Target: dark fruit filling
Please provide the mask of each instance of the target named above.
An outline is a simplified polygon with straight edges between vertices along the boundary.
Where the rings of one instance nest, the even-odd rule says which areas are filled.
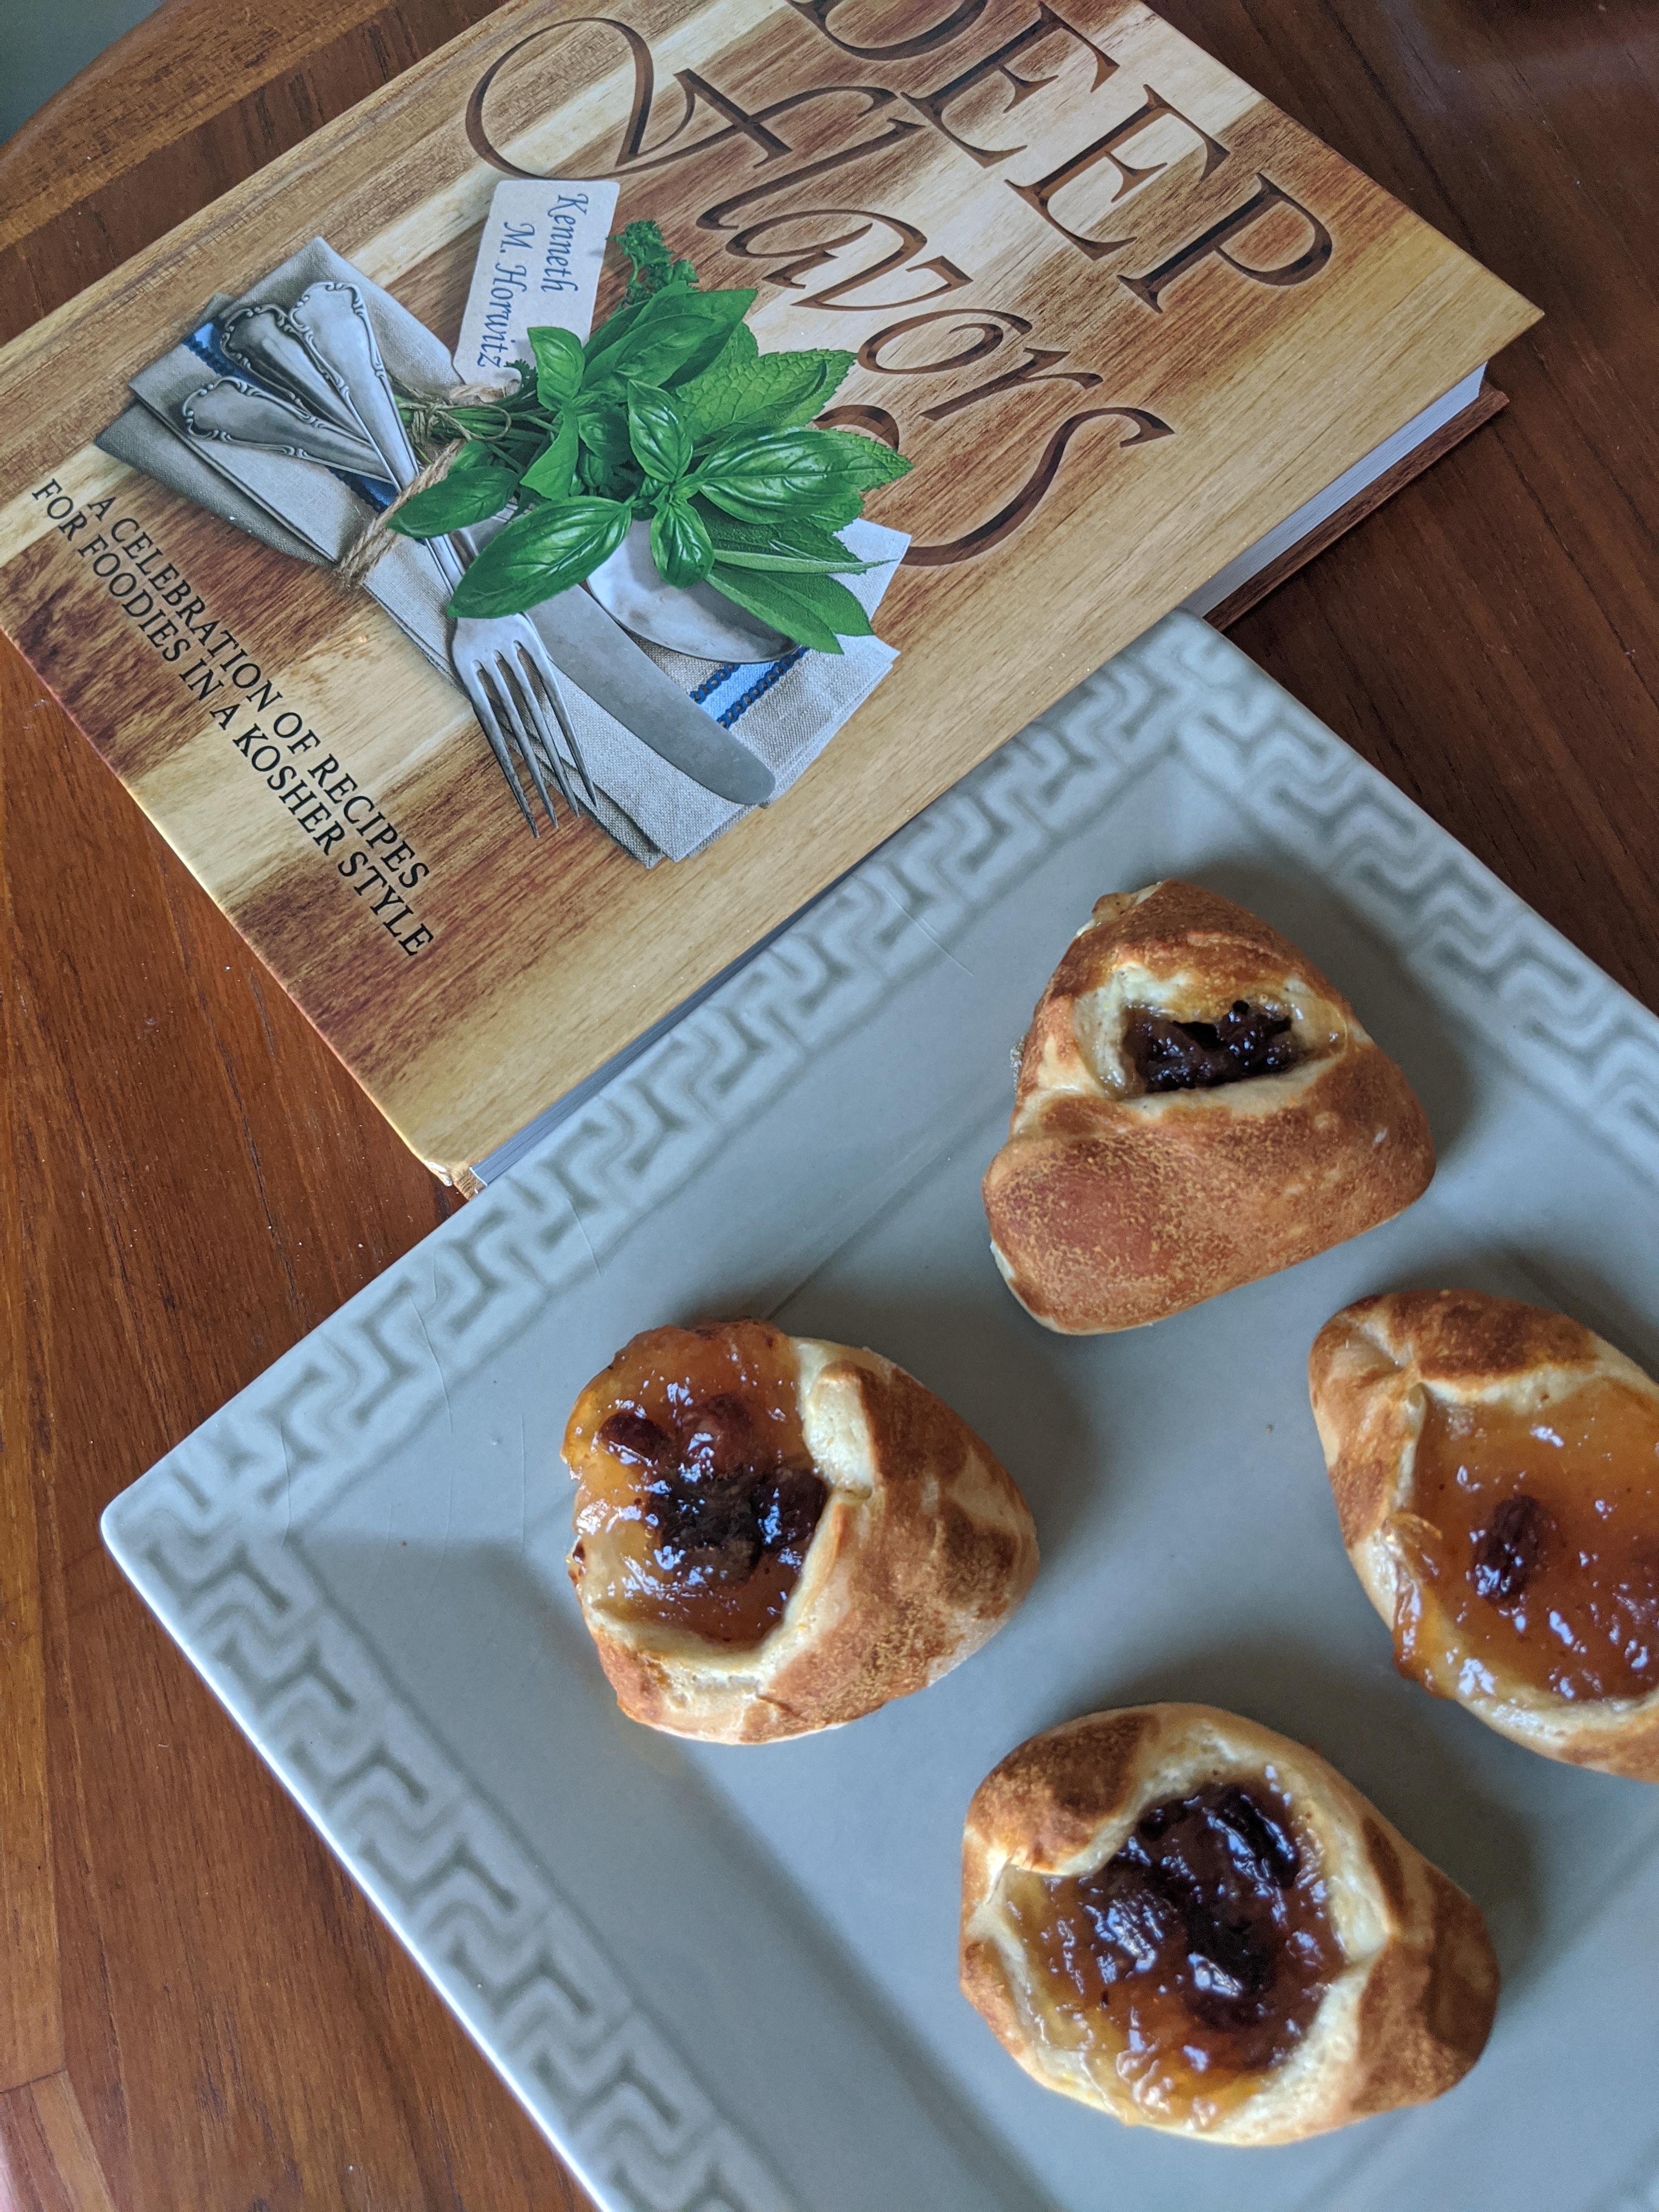
[[[1079,1900],[1091,1928],[1097,1964],[1112,2009],[1112,1991],[1121,1990],[1126,2012],[1151,1989],[1177,1999],[1193,2021],[1206,2030],[1254,2045],[1267,2025],[1271,2049],[1238,2052],[1236,2062],[1255,2068],[1280,2054],[1279,2019],[1297,1977],[1279,1972],[1289,1935],[1285,1900],[1301,1869],[1300,1854],[1286,1826],[1242,1786],[1224,1784],[1160,1806],[1144,1817],[1122,1850],[1098,1873],[1078,1883]]]
[[[694,1329],[655,1329],[634,1340],[580,1401],[565,1449],[580,1481],[572,1572],[586,1591],[635,1617],[679,1627],[728,1647],[757,1645],[779,1623],[799,1575],[830,1493],[808,1454],[799,1414],[796,1364],[787,1340],[763,1323],[738,1322]]]
[[[1276,1015],[1240,999],[1218,1022],[1180,1022],[1147,1007],[1131,1007],[1124,1034],[1124,1048],[1148,1092],[1215,1086],[1289,1069],[1299,1057],[1289,1017]]]
[[[1255,2076],[1282,2059],[1304,2036],[1340,1958],[1324,1908],[1325,1886],[1296,1839],[1287,1804],[1267,1784],[1218,1783],[1151,1809],[1118,1853],[1093,1874],[1072,1880],[1018,1876],[1009,1904],[1045,1967],[1050,1997],[1149,2111],[1206,2124]]]
[[[741,1398],[721,1393],[695,1410],[678,1439],[643,1416],[630,1413],[614,1413],[600,1426],[598,1441],[646,1473],[641,1490],[644,1523],[655,1534],[655,1565],[695,1590],[744,1583],[768,1554],[798,1574],[828,1493],[818,1474],[806,1468],[776,1470],[751,1463],[757,1443],[752,1418]]]
[[[1491,1601],[1510,1601],[1520,1598],[1540,1562],[1546,1542],[1554,1532],[1553,1518],[1535,1497],[1520,1494],[1503,1500],[1494,1510],[1489,1526],[1474,1534],[1471,1576],[1477,1595]]]

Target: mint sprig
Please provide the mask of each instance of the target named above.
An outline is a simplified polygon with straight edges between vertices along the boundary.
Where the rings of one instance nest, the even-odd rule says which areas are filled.
[[[700,443],[805,425],[823,410],[853,366],[854,356],[839,350],[806,349],[760,355],[748,326],[739,325],[712,365],[679,389],[678,396],[694,440]]]
[[[653,560],[671,586],[708,583],[799,644],[839,653],[839,637],[870,634],[862,608],[836,577],[868,568],[848,552],[836,533],[859,515],[867,492],[904,474],[911,464],[865,436],[810,428],[853,366],[850,353],[815,348],[762,354],[744,319],[757,295],[747,288],[702,292],[693,264],[672,258],[654,222],[630,222],[616,240],[632,268],[622,303],[583,344],[562,329],[532,330],[532,364],[520,366],[519,389],[495,404],[444,410],[431,434],[466,441],[442,482],[404,504],[391,526],[418,538],[470,526],[515,502],[520,512],[473,562],[450,605],[455,615],[491,616],[524,611],[582,580],[618,546],[634,519],[650,518]]]

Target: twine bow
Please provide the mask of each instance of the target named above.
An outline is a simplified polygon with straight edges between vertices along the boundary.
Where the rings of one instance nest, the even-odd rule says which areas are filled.
[[[461,437],[440,446],[413,479],[375,516],[348,546],[335,566],[336,580],[343,590],[359,589],[398,534],[391,528],[392,519],[413,498],[442,481],[467,441]],[[462,384],[446,394],[416,395],[409,420],[410,435],[417,450],[429,448],[450,412],[457,407],[486,405],[501,400],[501,386],[491,384]]]

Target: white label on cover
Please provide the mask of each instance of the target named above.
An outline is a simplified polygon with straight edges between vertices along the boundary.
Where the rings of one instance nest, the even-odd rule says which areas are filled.
[[[620,189],[614,181],[506,180],[496,187],[484,228],[454,359],[462,382],[512,382],[514,362],[532,358],[526,332],[532,327],[558,325],[585,339],[591,330],[604,249]]]

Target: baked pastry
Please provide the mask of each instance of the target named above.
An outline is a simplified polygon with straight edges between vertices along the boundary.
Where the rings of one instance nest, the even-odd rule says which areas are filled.
[[[964,1836],[960,1975],[964,1991],[1015,2058],[1040,2083],[1133,2124],[1231,2145],[1284,2143],[1443,2094],[1483,2050],[1496,2008],[1498,1965],[1479,1910],[1319,1755],[1253,1723],[1204,1705],[1155,1705],[1094,1714],[1031,1738],[1002,1760],[973,1796]]]
[[[1399,1292],[1365,1299],[1338,1313],[1318,1334],[1310,1356],[1310,1392],[1348,1553],[1372,1602],[1394,1630],[1397,1665],[1436,1693],[1456,1699],[1499,1732],[1551,1758],[1659,1782],[1659,1384],[1579,1322],[1547,1310],[1470,1291]]]
[[[890,1361],[871,1352],[786,1335],[763,1322],[740,1321],[695,1328],[660,1328],[635,1337],[580,1395],[566,1431],[562,1452],[579,1485],[569,1569],[586,1623],[624,1712],[657,1729],[710,1741],[756,1743],[842,1724],[934,1682],[985,1642],[1023,1600],[1037,1569],[1037,1545],[1030,1511],[1012,1478],[953,1411]]]
[[[1064,1334],[1100,1333],[1143,1325],[1304,1259],[1388,1220],[1423,1193],[1434,1170],[1433,1148],[1424,1112],[1399,1069],[1367,1036],[1347,1003],[1285,938],[1217,893],[1171,880],[1101,898],[1049,981],[1024,1044],[1009,1137],[984,1176],[983,1195],[997,1262],[1014,1294],[1039,1322]]]

